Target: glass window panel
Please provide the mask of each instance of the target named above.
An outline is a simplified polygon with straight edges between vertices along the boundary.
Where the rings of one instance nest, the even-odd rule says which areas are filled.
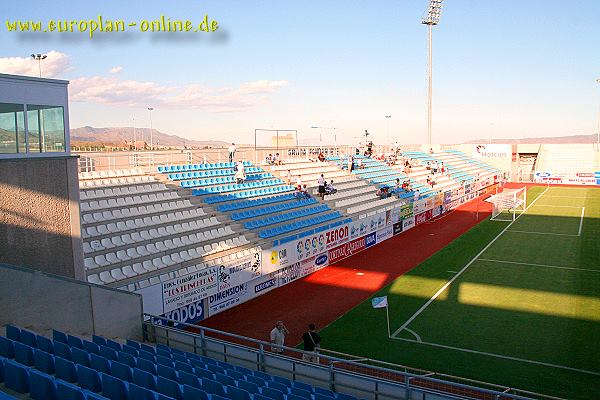
[[[41,152],[40,143],[40,125],[39,110],[30,108],[36,107],[28,105],[27,117],[28,127],[28,144],[30,153],[37,152]]]
[[[24,151],[24,110],[23,105],[19,104],[4,103],[0,103],[0,153],[15,153],[18,151]]]
[[[28,111],[36,110],[38,117],[39,137],[41,140],[41,151],[48,152],[65,152],[65,138],[64,115],[63,106],[58,106],[28,105]],[[31,136],[32,131],[30,127],[29,131]]]

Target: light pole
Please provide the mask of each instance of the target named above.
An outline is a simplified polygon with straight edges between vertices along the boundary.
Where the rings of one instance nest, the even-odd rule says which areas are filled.
[[[386,120],[387,124],[386,131],[387,143],[390,144],[389,131],[389,127],[391,115],[385,115]]]
[[[430,0],[426,15],[422,19],[422,24],[428,25],[428,143],[431,147],[432,141],[432,27],[438,24],[440,19],[443,0]]]
[[[152,116],[152,112],[154,109],[153,107],[149,107],[146,109],[148,109],[150,116],[150,150],[153,150],[153,135]]]
[[[42,77],[41,66],[41,61],[47,58],[47,55],[43,54],[31,54],[32,59],[37,60],[38,62],[39,71],[39,75],[40,79]]]
[[[133,121],[133,133],[134,147],[134,151],[137,151],[137,140],[136,133],[135,120],[135,116],[132,117]]]

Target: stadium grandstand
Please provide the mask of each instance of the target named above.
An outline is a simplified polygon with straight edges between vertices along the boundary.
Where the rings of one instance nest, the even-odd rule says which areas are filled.
[[[5,134],[0,155],[0,202],[2,209],[0,280],[0,399],[87,399],[328,400],[592,398],[600,392],[598,361],[598,253],[600,159],[597,145],[444,144],[429,145],[242,147],[230,161],[227,149],[99,153],[70,151],[67,81],[0,74],[0,124]],[[327,343],[307,361],[298,334],[306,321],[296,321],[296,332],[280,348],[269,342],[259,319],[275,322],[269,310],[278,308],[291,319],[296,309],[284,309],[289,297],[300,307],[315,298],[340,313],[319,319]],[[561,337],[579,335],[580,345],[565,345]],[[376,284],[356,287],[359,278],[377,279]],[[233,325],[234,320],[244,320],[248,330]],[[336,277],[343,268],[352,278]],[[516,267],[541,268],[538,273]],[[332,300],[325,292],[341,294]],[[267,158],[278,151],[280,159]]]

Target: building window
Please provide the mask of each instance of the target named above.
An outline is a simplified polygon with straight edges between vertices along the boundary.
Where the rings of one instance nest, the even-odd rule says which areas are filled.
[[[25,153],[25,137],[24,114],[24,106],[20,104],[0,103],[0,153]]]
[[[64,111],[62,106],[27,105],[28,123],[29,152],[65,152],[65,138],[64,115]]]

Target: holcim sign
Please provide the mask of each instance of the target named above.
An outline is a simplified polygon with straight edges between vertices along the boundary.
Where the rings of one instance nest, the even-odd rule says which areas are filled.
[[[473,152],[473,158],[507,158],[511,157],[511,146],[507,144],[482,144],[476,146]]]

